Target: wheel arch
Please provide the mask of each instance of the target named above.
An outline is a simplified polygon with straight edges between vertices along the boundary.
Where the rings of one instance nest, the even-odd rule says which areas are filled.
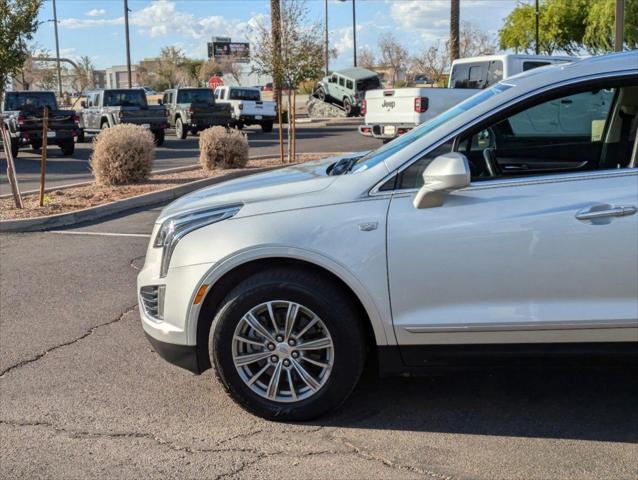
[[[310,261],[293,257],[274,256],[248,260],[231,268],[210,284],[201,306],[196,316],[196,341],[198,361],[201,372],[211,367],[208,351],[208,337],[213,318],[221,303],[228,293],[242,280],[257,272],[273,268],[286,267],[313,272],[337,283],[350,299],[357,310],[365,332],[369,356],[376,355],[377,345],[385,344],[387,340],[382,325],[375,329],[372,318],[375,314],[365,307],[363,302],[352,287],[338,274],[326,267]]]

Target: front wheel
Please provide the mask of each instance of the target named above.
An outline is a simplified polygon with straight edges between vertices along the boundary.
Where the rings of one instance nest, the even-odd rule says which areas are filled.
[[[183,122],[181,118],[176,119],[175,127],[176,137],[183,140],[187,138],[188,131],[187,130],[184,126]]]
[[[273,122],[271,121],[264,121],[266,122],[262,122],[261,125],[262,130],[264,133],[268,133],[272,132],[273,128]]]
[[[346,114],[346,116],[351,117],[354,113],[354,108],[351,102],[348,98],[344,98],[343,102],[343,106]]]
[[[365,362],[365,345],[363,331],[356,308],[342,290],[326,279],[304,271],[282,268],[261,272],[243,281],[228,294],[214,320],[209,337],[209,352],[218,378],[229,394],[245,409],[266,419],[288,421],[298,421],[314,418],[339,406],[349,395],[360,377]]]

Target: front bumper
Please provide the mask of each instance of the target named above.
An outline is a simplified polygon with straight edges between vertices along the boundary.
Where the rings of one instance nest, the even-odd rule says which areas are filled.
[[[153,348],[163,359],[172,364],[182,368],[194,374],[200,374],[202,371],[199,365],[196,346],[178,345],[165,342],[159,340],[146,333],[147,338]]]

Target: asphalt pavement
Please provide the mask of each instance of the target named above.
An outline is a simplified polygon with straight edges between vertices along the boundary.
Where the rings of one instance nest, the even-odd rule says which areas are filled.
[[[295,478],[552,479],[634,479],[638,470],[638,380],[634,371],[582,370],[452,373],[436,377],[377,379],[370,371],[340,411],[309,423],[269,423],[244,412],[226,396],[210,371],[195,377],[163,361],[152,349],[143,334],[136,305],[135,276],[143,261],[149,233],[158,209],[149,209],[64,231],[0,235],[0,478]]]
[[[357,123],[348,122],[344,125],[320,126],[310,124],[300,126],[297,131],[297,153],[320,152],[343,152],[367,150],[381,146],[381,141],[362,136],[357,132]],[[51,146],[48,151],[46,186],[51,187],[94,180],[90,171],[89,160],[92,149],[90,141],[91,137],[87,135],[87,143],[77,144],[74,155],[67,157],[62,156],[60,149],[56,146]],[[157,170],[197,164],[199,155],[198,138],[190,135],[186,140],[177,139],[172,132],[168,132],[163,146],[156,149],[156,156],[153,169]],[[16,170],[21,191],[31,191],[39,188],[41,161],[41,153],[28,149],[21,149],[16,160]],[[258,125],[244,129],[248,137],[251,156],[275,154],[279,154],[278,132],[276,128],[270,133],[263,133]],[[0,194],[10,193],[6,175],[6,160],[0,147]]]

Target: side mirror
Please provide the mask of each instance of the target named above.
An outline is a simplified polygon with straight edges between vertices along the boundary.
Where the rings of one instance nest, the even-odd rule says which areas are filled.
[[[86,101],[82,100],[80,104],[82,108],[86,108]]]
[[[430,163],[423,173],[424,184],[417,193],[413,201],[414,207],[419,209],[437,207],[441,206],[449,193],[455,190],[466,187],[470,184],[471,176],[468,160],[463,154],[452,152],[437,157]]]
[[[163,101],[162,99],[158,99],[157,102],[158,105],[163,105]]]

